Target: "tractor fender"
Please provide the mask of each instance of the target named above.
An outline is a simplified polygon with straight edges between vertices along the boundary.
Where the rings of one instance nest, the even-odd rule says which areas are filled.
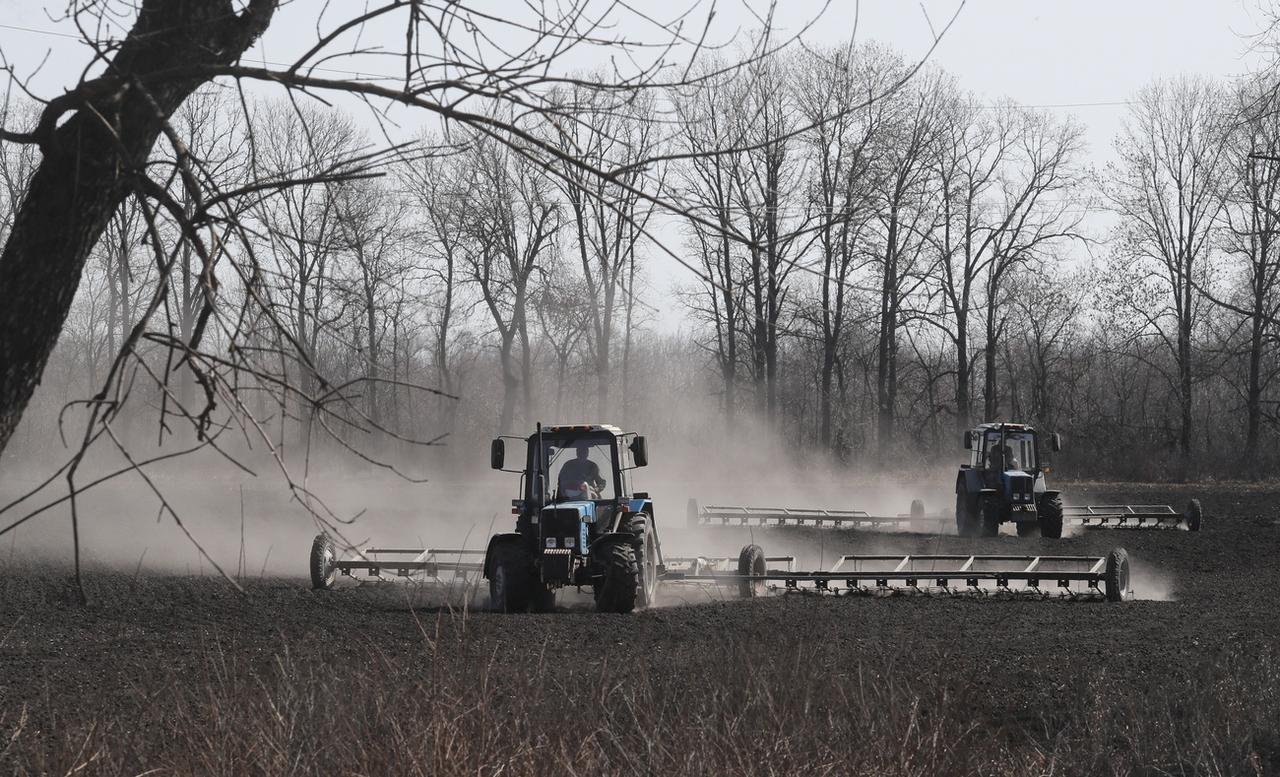
[[[977,494],[983,490],[982,479],[980,474],[977,470],[969,469],[965,469],[960,472],[957,479],[956,490],[956,494]]]
[[[511,547],[519,548],[523,541],[522,535],[518,533],[500,533],[492,536],[487,547],[483,564],[483,577],[487,579],[491,578],[492,566],[500,549]]]
[[[1058,490],[1044,490],[1040,495],[1044,499],[1051,499],[1056,497],[1060,497],[1062,491]]]
[[[979,496],[999,496],[1001,492],[997,489],[991,488],[982,488],[977,491]]]
[[[643,512],[649,514],[652,518],[654,515],[653,503],[651,499],[632,498],[628,500],[627,508],[627,512]]]

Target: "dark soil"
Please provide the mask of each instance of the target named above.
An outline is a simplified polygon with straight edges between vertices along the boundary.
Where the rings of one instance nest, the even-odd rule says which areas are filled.
[[[247,581],[244,596],[216,578],[136,577],[126,572],[92,571],[87,578],[90,604],[75,605],[67,575],[45,569],[9,566],[0,570],[0,711],[26,706],[36,718],[100,717],[142,708],[169,681],[208,677],[222,661],[266,671],[284,655],[310,657],[339,675],[355,662],[411,663],[421,657],[424,640],[456,643],[462,665],[471,660],[517,674],[535,652],[542,663],[674,674],[704,666],[729,643],[750,643],[785,660],[803,654],[814,672],[838,676],[861,661],[887,662],[908,673],[943,672],[980,717],[1012,725],[1043,726],[1047,710],[1079,704],[1081,695],[1102,688],[1134,704],[1156,686],[1169,686],[1226,654],[1249,653],[1280,641],[1280,528],[1277,523],[1280,490],[1274,487],[1090,485],[1071,490],[1069,500],[1184,504],[1191,495],[1201,495],[1207,520],[1201,532],[1096,530],[1057,541],[1003,536],[987,539],[834,531],[822,534],[823,553],[853,552],[870,543],[907,552],[1052,552],[1099,554],[1122,544],[1134,559],[1136,587],[1168,594],[1166,599],[1115,603],[900,596],[881,598],[796,595],[672,606],[625,616],[598,615],[581,606],[542,615],[502,615],[434,606],[394,586],[347,587],[314,593],[303,579]],[[754,537],[770,554],[814,546],[813,531],[757,530]]]

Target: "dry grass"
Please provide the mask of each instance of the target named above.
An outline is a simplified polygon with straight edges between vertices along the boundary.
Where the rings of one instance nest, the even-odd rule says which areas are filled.
[[[441,638],[428,626],[415,647],[394,654],[363,646],[340,653],[308,641],[330,638],[317,634],[271,646],[207,645],[195,662],[198,672],[140,677],[130,688],[111,688],[112,701],[48,696],[0,708],[0,771],[17,775],[132,774],[213,775],[953,775],[1270,774],[1280,772],[1280,663],[1274,653],[1221,655],[1194,672],[1192,685],[1157,683],[1145,699],[1112,695],[1107,676],[1082,676],[1071,695],[1079,704],[1023,719],[993,719],[979,678],[957,676],[942,666],[909,665],[892,659],[855,661],[825,647],[803,645],[782,656],[740,639],[729,639],[715,655],[631,655],[616,649],[607,635],[583,648],[578,660],[548,660],[537,644],[514,656],[456,630]],[[1081,674],[1062,666],[1062,677]]]

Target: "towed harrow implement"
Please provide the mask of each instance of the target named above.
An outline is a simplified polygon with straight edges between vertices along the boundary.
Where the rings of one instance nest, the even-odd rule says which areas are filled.
[[[1203,513],[1198,499],[1192,499],[1181,514],[1170,505],[1092,505],[1063,507],[1063,515],[1065,523],[1090,528],[1141,528],[1176,529],[1184,527],[1190,531],[1199,531],[1203,522]]]
[[[690,528],[708,526],[797,527],[804,526],[837,528],[844,527],[877,528],[883,527],[916,529],[933,531],[951,518],[944,516],[926,516],[922,500],[913,500],[909,513],[890,515],[875,515],[859,510],[838,510],[772,507],[730,506],[699,506],[697,499],[689,499],[687,509],[687,523]]]
[[[339,558],[335,544],[326,534],[320,534],[314,539],[310,557],[310,571],[313,588],[320,590],[332,587],[338,575],[372,581],[384,581],[396,578],[407,581],[440,583],[450,581],[466,582],[478,579],[483,570],[484,550],[467,549],[372,547],[357,551],[357,558]]]
[[[815,571],[796,571],[793,557],[766,557],[757,545],[750,545],[743,549],[735,572],[714,566],[669,567],[663,579],[668,581],[737,586],[744,597],[759,595],[768,589],[849,595],[853,594],[926,593],[985,595],[1026,594],[1042,597],[1051,597],[1051,586],[1061,597],[1102,599],[1118,602],[1132,597],[1129,556],[1123,548],[1115,548],[1107,556],[1016,555],[842,555],[830,569]],[[770,568],[770,561],[787,560],[787,568]]]
[[[954,521],[954,514],[926,514],[922,500],[912,500],[910,512],[893,515],[875,515],[859,510],[834,510],[810,508],[735,506],[700,506],[695,498],[688,501],[687,523],[690,528],[714,526],[735,527],[800,527],[837,528],[848,527],[878,529],[883,527],[921,532],[937,532]],[[1066,506],[1062,507],[1064,524],[1087,528],[1151,529],[1185,529],[1198,532],[1203,525],[1203,513],[1198,499],[1192,499],[1185,510],[1180,512],[1168,505],[1092,505]]]

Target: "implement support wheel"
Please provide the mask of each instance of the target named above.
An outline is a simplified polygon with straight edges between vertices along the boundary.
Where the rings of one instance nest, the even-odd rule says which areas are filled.
[[[1106,600],[1114,602],[1123,601],[1130,592],[1130,565],[1127,551],[1122,548],[1115,548],[1107,555],[1104,583]]]
[[[1188,529],[1193,532],[1201,529],[1203,518],[1202,509],[1199,499],[1191,499],[1186,512],[1184,515]]]
[[[337,571],[335,566],[336,554],[332,540],[324,533],[318,535],[314,538],[310,556],[310,573],[313,589],[318,590],[326,590],[331,588],[335,581]]]
[[[759,545],[751,544],[744,547],[740,553],[738,563],[738,574],[745,576],[750,575],[757,576],[767,574],[767,566],[763,549]],[[764,595],[766,588],[765,580],[743,580],[740,584],[740,596],[744,598],[751,598]]]

